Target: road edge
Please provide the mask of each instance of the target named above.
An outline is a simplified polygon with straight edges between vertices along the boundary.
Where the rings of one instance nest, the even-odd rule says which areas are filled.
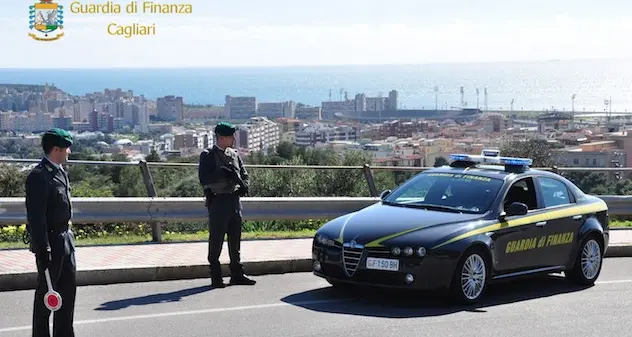
[[[632,257],[632,244],[620,244],[616,245],[609,245],[604,255],[604,258],[619,257]]]
[[[87,286],[144,282],[178,280],[210,278],[210,271],[207,264],[199,265],[167,266],[81,270],[77,271],[77,286]],[[243,263],[246,274],[254,276],[302,272],[312,272],[311,258],[293,259],[247,262]],[[34,290],[37,276],[34,271],[25,273],[0,274],[0,291]],[[610,245],[604,255],[605,258],[632,257],[632,245]],[[224,263],[221,268],[225,278],[230,275],[228,263]]]
[[[77,270],[77,286],[87,286],[144,282],[209,278],[210,285],[210,272],[208,264],[199,265],[168,266],[101,269]],[[302,259],[275,260],[267,261],[243,262],[245,274],[253,276],[279,274],[312,271],[311,259]],[[37,272],[28,272],[26,273],[0,274],[0,291],[34,290],[36,284]],[[224,276],[229,278],[230,274],[228,263],[222,263],[222,271]]]

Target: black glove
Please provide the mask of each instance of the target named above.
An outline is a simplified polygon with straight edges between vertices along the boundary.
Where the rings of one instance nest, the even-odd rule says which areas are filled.
[[[246,184],[245,186],[240,186],[237,191],[237,195],[240,197],[244,197],[249,194],[249,188]]]
[[[36,256],[36,263],[39,271],[40,270],[45,270],[49,266],[51,258],[50,254],[47,250],[43,252],[39,252],[35,254]]]

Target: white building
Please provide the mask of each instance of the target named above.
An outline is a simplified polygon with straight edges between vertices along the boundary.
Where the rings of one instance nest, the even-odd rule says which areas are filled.
[[[254,117],[249,119],[246,123],[239,125],[239,129],[236,135],[236,143],[238,147],[243,149],[247,153],[262,151],[266,152],[270,149],[279,145],[281,136],[281,130],[280,125],[272,121],[265,117]]]
[[[350,126],[334,126],[336,127],[329,126],[319,123],[314,124],[311,124],[296,132],[295,137],[295,144],[301,146],[314,146],[318,143],[324,143],[334,141],[358,141],[360,138],[360,129]]]

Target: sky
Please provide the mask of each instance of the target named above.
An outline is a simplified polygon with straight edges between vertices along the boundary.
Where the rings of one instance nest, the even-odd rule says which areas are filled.
[[[632,44],[626,42],[632,34],[632,0],[609,0],[605,6],[594,0],[439,0],[317,0],[156,0],[155,3],[192,4],[193,14],[83,14],[71,12],[71,1],[63,0],[57,2],[64,7],[64,35],[60,40],[49,42],[35,41],[29,37],[28,8],[35,0],[13,0],[4,2],[0,17],[1,44],[0,51],[0,68],[100,68],[123,67],[201,67],[402,64],[492,62],[595,58],[632,58]],[[107,28],[110,23],[156,25],[156,35],[127,38],[108,35]],[[107,3],[101,0],[77,2],[83,6]],[[131,0],[112,0],[124,8]]]

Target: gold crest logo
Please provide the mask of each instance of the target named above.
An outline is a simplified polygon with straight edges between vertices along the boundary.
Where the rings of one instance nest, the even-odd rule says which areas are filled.
[[[52,41],[57,40],[64,36],[63,27],[63,6],[61,6],[51,0],[39,0],[33,5],[29,6],[29,25],[30,31],[28,35],[32,38],[39,41]]]

